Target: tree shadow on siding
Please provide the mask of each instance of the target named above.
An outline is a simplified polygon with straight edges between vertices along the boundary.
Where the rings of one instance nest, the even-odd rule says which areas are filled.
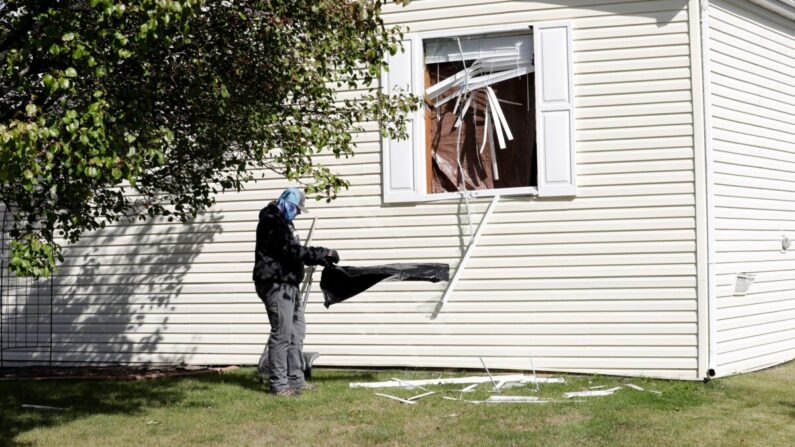
[[[114,226],[98,232],[87,234],[77,243],[65,250],[65,261],[53,279],[52,350],[53,363],[61,365],[98,365],[150,363],[180,364],[197,350],[189,338],[191,333],[188,312],[180,312],[173,300],[183,292],[185,277],[205,244],[211,243],[222,230],[220,214],[213,213],[202,216],[202,221],[184,225],[147,223]],[[27,352],[28,360],[46,361],[46,353],[40,349]],[[179,343],[164,344],[166,332],[180,335]]]
[[[56,345],[68,348],[81,362],[128,363],[144,360],[151,362],[172,364],[181,362],[196,350],[189,342],[172,348],[161,346],[164,331],[191,334],[188,321],[170,321],[184,317],[171,301],[182,292],[185,286],[183,280],[204,245],[213,241],[216,235],[222,231],[219,213],[206,216],[207,221],[185,225],[155,225],[151,223],[132,226],[133,236],[126,235],[130,227],[120,227],[108,235],[94,240],[82,256],[74,258],[80,267],[74,276],[59,277],[56,281],[56,290],[61,298],[56,308],[56,320],[60,329],[55,338]],[[174,325],[183,329],[174,330]]]

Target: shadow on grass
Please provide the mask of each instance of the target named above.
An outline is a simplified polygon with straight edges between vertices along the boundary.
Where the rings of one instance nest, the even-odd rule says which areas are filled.
[[[27,445],[14,439],[21,434],[34,429],[50,427],[98,414],[116,414],[133,415],[147,408],[166,406],[185,398],[185,393],[174,386],[176,379],[139,382],[115,381],[16,381],[0,382],[0,445],[7,446]],[[25,409],[21,405],[38,405],[62,408],[64,410]]]
[[[246,381],[242,376],[205,376],[138,381],[48,381],[44,382],[24,381],[0,382],[0,446],[21,446],[29,444],[15,440],[19,435],[35,429],[52,427],[95,415],[124,415],[131,416],[143,413],[153,408],[172,406],[189,400],[188,392],[177,384],[184,380],[193,380],[198,382],[200,388],[222,383],[228,383],[254,390],[262,390],[261,386],[252,381]],[[60,408],[64,410],[32,409],[21,408],[23,405],[38,405]]]
[[[326,370],[326,373],[332,375],[319,375],[315,374],[309,381],[316,383],[335,382],[359,382],[376,381],[377,377],[377,373],[372,371],[346,371]]]
[[[248,375],[237,374],[207,375],[171,378],[142,381],[28,381],[24,380],[0,382],[0,446],[21,446],[29,444],[15,440],[21,434],[35,429],[52,427],[95,415],[123,415],[132,416],[144,413],[154,408],[180,405],[191,406],[190,392],[227,384],[256,392],[265,391],[263,385]],[[59,408],[63,410],[22,408],[23,405],[37,405]],[[181,387],[179,383],[188,380],[193,381],[192,388]]]
[[[261,383],[254,368],[229,374],[209,374],[186,377],[176,377],[142,381],[86,381],[68,380],[38,381],[24,380],[0,382],[0,446],[23,446],[28,444],[17,439],[20,435],[33,430],[54,427],[98,415],[113,415],[132,416],[145,414],[153,409],[165,407],[202,407],[201,397],[205,391],[225,386],[232,386],[240,389],[241,393],[267,393],[267,383]],[[336,383],[345,384],[355,381],[370,381],[377,377],[375,372],[326,370],[312,378],[313,383],[332,385]],[[64,410],[26,409],[21,405],[37,405],[61,408]],[[182,383],[190,380],[190,384]]]
[[[257,392],[265,392],[267,389],[267,381],[263,382],[256,373],[256,370],[252,368],[252,372],[239,372],[231,374],[207,374],[194,377],[193,379],[203,384],[221,385],[225,384],[234,385],[246,390]]]

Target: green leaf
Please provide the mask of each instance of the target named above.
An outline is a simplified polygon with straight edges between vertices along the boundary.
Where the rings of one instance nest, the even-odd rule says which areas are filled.
[[[34,117],[36,115],[37,111],[38,110],[36,105],[34,104],[30,103],[26,105],[25,110],[26,114],[30,117]]]
[[[70,32],[62,35],[61,40],[65,42],[71,41],[74,40],[75,36],[76,35],[72,32]]]
[[[57,89],[58,85],[55,79],[51,74],[47,73],[42,77],[42,82],[47,89],[51,92]]]
[[[65,70],[65,75],[72,78],[77,77],[77,72],[75,68],[71,67],[70,67]]]

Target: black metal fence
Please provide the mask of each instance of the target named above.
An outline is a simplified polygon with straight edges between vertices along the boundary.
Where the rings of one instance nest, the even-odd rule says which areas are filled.
[[[8,232],[13,215],[5,206],[0,204],[0,367],[16,364],[41,365],[52,366],[53,316],[53,277],[37,279],[18,276],[8,270],[10,239]]]

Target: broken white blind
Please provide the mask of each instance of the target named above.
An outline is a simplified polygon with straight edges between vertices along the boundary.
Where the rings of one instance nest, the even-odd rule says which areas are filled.
[[[538,25],[534,26],[534,42],[536,73],[535,79],[536,95],[538,164],[538,192],[541,197],[572,196],[576,194],[573,79],[572,68],[572,39],[570,22]]]
[[[425,64],[431,64],[467,61],[467,68],[430,88],[426,92],[428,99],[434,99],[452,88],[459,87],[457,94],[466,94],[474,90],[526,74],[533,70],[532,59],[533,43],[532,36],[529,31],[520,34],[508,35],[487,35],[465,36],[428,40],[424,42]],[[450,95],[433,104],[437,107],[458,96]]]
[[[382,139],[383,151],[382,163],[383,169],[382,181],[383,191],[383,199],[385,203],[418,201],[420,192],[418,179],[419,169],[419,158],[413,147],[414,140],[418,140],[418,131],[423,125],[420,112],[411,112],[407,124],[407,129],[408,138],[401,140],[386,138]],[[419,83],[418,76],[423,73],[417,62],[419,39],[409,38],[402,41],[404,51],[399,51],[394,55],[388,56],[389,70],[384,72],[382,78],[382,86],[386,93],[393,94],[400,90],[417,95]]]
[[[500,36],[488,35],[466,36],[426,40],[425,45],[425,63],[429,64],[461,61],[463,56],[463,60],[471,60],[497,58],[504,58],[521,63],[532,63],[532,36],[529,31],[521,34]],[[461,47],[457,45],[460,41]]]

